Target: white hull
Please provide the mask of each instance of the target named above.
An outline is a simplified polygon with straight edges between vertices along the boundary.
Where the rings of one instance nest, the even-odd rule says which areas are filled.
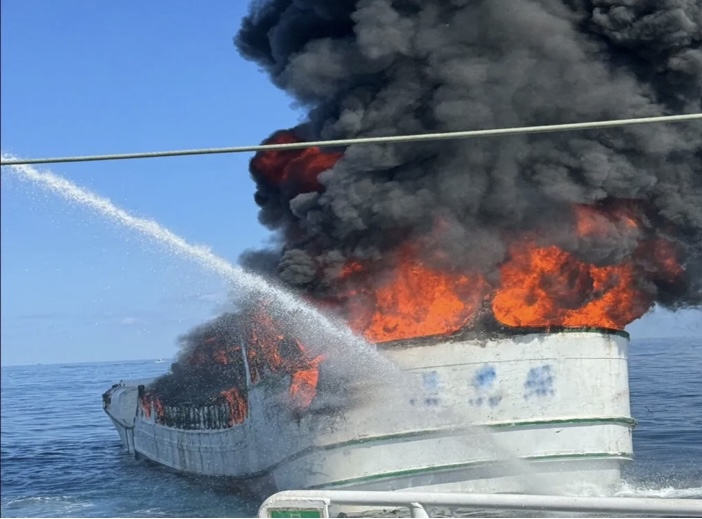
[[[201,475],[220,476],[263,483],[266,492],[290,489],[339,489],[554,493],[582,492],[607,493],[619,483],[621,464],[632,457],[632,420],[630,416],[627,360],[628,338],[622,334],[591,331],[573,331],[562,333],[536,333],[482,341],[454,338],[441,343],[423,341],[383,346],[383,352],[414,380],[407,387],[359,386],[356,395],[361,401],[344,410],[326,414],[313,406],[302,417],[293,417],[286,399],[288,379],[278,379],[248,389],[249,414],[245,423],[217,431],[205,428],[188,430],[160,425],[138,408],[136,383],[109,390],[105,406],[127,449],[177,470]]]

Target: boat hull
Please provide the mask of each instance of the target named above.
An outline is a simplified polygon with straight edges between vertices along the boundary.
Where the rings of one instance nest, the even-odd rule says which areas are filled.
[[[106,407],[127,449],[179,471],[255,483],[266,492],[290,489],[336,489],[559,493],[609,493],[619,484],[621,465],[633,457],[627,369],[628,337],[624,334],[601,331],[574,331],[557,333],[535,333],[487,339],[457,337],[439,342],[424,340],[383,345],[383,354],[402,369],[402,381],[384,385],[356,383],[353,405],[341,406],[333,411],[310,408],[309,413],[295,416],[286,400],[288,380],[276,380],[249,388],[249,416],[245,422],[225,429],[205,429],[202,411],[195,413],[196,428],[188,430],[159,424],[155,413],[139,412],[138,391],[133,383],[111,389]]]

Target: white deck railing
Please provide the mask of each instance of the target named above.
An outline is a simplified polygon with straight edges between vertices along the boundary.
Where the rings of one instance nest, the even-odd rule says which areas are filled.
[[[693,499],[574,497],[538,495],[407,492],[350,491],[284,491],[269,497],[260,507],[258,517],[264,518],[283,517],[330,517],[328,508],[332,505],[348,505],[356,507],[380,508],[384,507],[409,508],[412,517],[429,517],[424,507],[457,508],[469,508],[487,510],[498,510],[560,512],[603,514],[626,514],[662,516],[702,517],[702,500]]]

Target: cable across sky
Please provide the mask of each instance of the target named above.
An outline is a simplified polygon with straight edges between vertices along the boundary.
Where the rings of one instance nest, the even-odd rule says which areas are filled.
[[[702,113],[689,114],[628,119],[535,126],[447,132],[391,136],[364,137],[334,140],[313,141],[279,144],[268,144],[215,148],[111,154],[28,159],[4,159],[0,161],[0,166],[61,163],[106,161],[203,155],[301,149],[315,147],[342,147],[363,144],[383,144],[492,137],[599,129],[658,123],[675,123],[702,120]]]

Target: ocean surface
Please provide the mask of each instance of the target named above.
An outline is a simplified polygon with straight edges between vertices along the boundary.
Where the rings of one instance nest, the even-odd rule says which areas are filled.
[[[117,434],[101,407],[101,394],[115,382],[159,375],[168,369],[169,362],[139,361],[135,362],[1,367],[1,512],[3,517],[72,517],[201,517],[254,516],[259,503],[245,500],[207,481],[181,475],[142,460],[137,460],[122,451]],[[630,354],[630,379],[633,416],[640,422],[634,432],[635,460],[627,470],[620,495],[658,497],[702,498],[702,338],[633,341]]]

